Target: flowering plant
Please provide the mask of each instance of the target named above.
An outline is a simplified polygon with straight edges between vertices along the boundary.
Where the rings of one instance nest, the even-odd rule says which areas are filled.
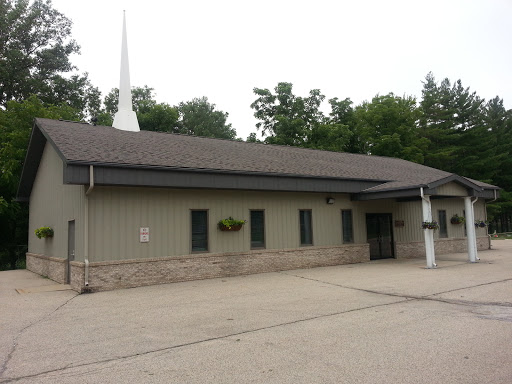
[[[485,228],[487,225],[485,221],[479,220],[475,220],[475,227]]]
[[[436,220],[431,222],[427,221],[424,221],[422,224],[422,229],[431,229],[435,230],[439,229],[439,225]]]
[[[456,214],[452,216],[451,221],[450,219],[451,224],[461,224],[465,222],[465,218],[462,216],[458,216],[458,214]]]

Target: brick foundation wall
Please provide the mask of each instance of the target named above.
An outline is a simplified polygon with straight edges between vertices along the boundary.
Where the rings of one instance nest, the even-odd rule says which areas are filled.
[[[467,252],[467,238],[462,238],[460,239],[439,239],[435,241],[435,253],[436,255],[452,253],[460,253]],[[425,256],[425,246],[424,242],[406,242],[400,243],[396,242],[396,252],[397,258],[405,258]],[[477,238],[477,250],[485,250],[490,248],[490,240],[488,236]]]
[[[66,259],[63,259],[41,255],[40,254],[26,253],[26,269],[33,272],[38,274],[49,278],[59,283],[65,283],[66,277]]]
[[[261,273],[304,268],[308,268],[365,262],[370,260],[368,244],[358,244],[333,247],[306,247],[297,249],[281,250],[269,250],[253,251],[241,254],[210,254],[152,259],[144,259],[104,262],[94,262],[89,264],[89,286],[87,290],[93,291],[99,291],[185,281]],[[81,292],[85,291],[84,282],[84,264],[76,261],[71,263],[71,284],[74,289]]]

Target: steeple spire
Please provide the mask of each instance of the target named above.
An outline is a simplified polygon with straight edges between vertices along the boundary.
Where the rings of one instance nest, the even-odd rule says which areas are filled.
[[[118,110],[114,117],[113,127],[122,130],[139,132],[140,130],[136,114],[133,110],[132,105],[132,100],[130,80],[127,42],[126,23],[126,18],[123,10],[123,29],[122,42],[121,65],[119,93]]]

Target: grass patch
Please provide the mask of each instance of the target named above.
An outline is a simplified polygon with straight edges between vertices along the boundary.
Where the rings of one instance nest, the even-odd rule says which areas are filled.
[[[494,240],[503,240],[512,239],[512,233],[502,233],[495,235],[491,235],[491,239]]]

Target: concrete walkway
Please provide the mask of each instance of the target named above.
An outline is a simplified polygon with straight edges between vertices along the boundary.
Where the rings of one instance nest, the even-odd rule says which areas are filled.
[[[426,270],[424,259],[384,260],[369,263],[181,283],[80,295],[70,290],[59,290],[55,283],[26,271],[0,272],[0,383],[340,383],[512,383],[512,240],[493,241],[493,250],[478,253],[482,261],[469,265],[464,254],[437,256],[438,270]]]

